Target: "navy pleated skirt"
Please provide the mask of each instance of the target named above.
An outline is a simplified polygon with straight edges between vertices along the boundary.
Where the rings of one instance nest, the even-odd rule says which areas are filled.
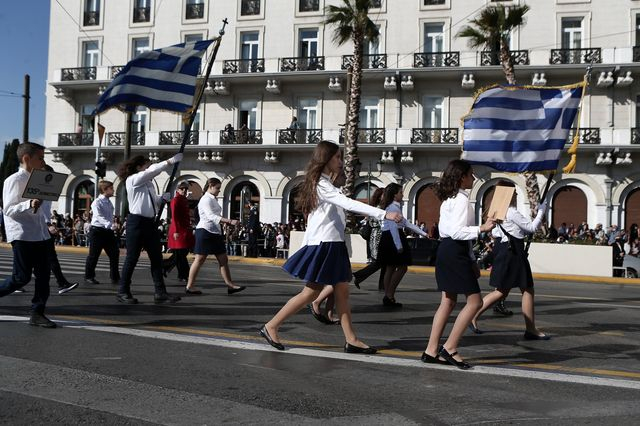
[[[283,269],[293,276],[308,282],[328,285],[334,285],[341,282],[350,282],[352,278],[352,273],[347,248],[344,242],[323,242],[318,245],[310,245],[302,247],[290,257],[283,266]]]
[[[492,264],[490,279],[490,285],[499,289],[509,289],[518,287],[522,289],[533,287],[534,284],[530,265],[524,249],[524,240],[512,237],[509,242],[496,242],[494,249],[494,260]]]
[[[469,254],[470,246],[468,241],[445,238],[440,243],[437,250],[437,255],[435,269],[437,287],[439,291],[458,294],[467,294],[480,293],[480,289],[479,284],[474,272],[472,260]]]
[[[194,254],[205,255],[218,255],[226,253],[224,235],[212,233],[202,228],[197,228],[195,232],[195,244],[193,250]]]

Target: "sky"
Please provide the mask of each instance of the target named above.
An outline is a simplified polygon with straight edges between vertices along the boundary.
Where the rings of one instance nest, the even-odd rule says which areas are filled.
[[[0,10],[0,56],[2,60],[0,66],[0,145],[15,138],[22,140],[23,116],[24,74],[30,74],[30,113],[29,140],[42,143],[44,139],[45,111],[45,94],[47,67],[50,0],[23,1],[2,2]]]

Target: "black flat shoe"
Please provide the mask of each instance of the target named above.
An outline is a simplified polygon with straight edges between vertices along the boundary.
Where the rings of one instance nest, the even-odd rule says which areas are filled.
[[[315,311],[312,304],[307,305],[313,317],[318,321],[324,324],[329,325],[333,323],[327,318],[327,317],[322,314]]]
[[[228,287],[227,290],[228,295],[229,295],[240,292],[246,289],[246,286],[239,286],[241,287],[234,288]]]
[[[194,290],[187,288],[185,290],[185,294],[190,295],[201,295],[203,294],[202,291],[198,290]]]
[[[497,313],[505,316],[509,316],[513,315],[513,311],[507,309],[505,303],[504,299],[502,299],[497,302],[493,308],[494,313]]]
[[[391,308],[402,308],[402,303],[396,302],[397,301],[393,298],[390,298],[386,296],[384,296],[383,299],[383,306]]]
[[[447,361],[439,359],[438,356],[433,357],[425,352],[423,352],[421,357],[421,361],[425,363],[446,365],[450,364]]]
[[[468,324],[470,325],[468,327],[471,332],[475,334],[483,334],[483,331],[476,327],[472,324]]]
[[[264,325],[259,329],[259,333],[262,337],[266,339],[269,344],[273,347],[279,350],[284,351],[285,347],[280,343],[273,340],[269,334],[266,328],[266,325]]]
[[[374,354],[378,351],[374,348],[370,347],[363,348],[352,345],[348,343],[345,343],[344,350],[345,353],[360,354]]]
[[[458,361],[453,358],[457,353],[457,351],[450,354],[442,345],[438,352],[439,356],[446,360],[450,364],[464,370],[472,368],[472,366],[464,361]]]
[[[525,340],[550,340],[551,338],[550,336],[545,334],[541,335],[537,335],[528,331],[525,331],[523,336]]]
[[[360,289],[360,283],[363,281],[359,279],[354,275],[354,280],[353,282],[356,288]]]

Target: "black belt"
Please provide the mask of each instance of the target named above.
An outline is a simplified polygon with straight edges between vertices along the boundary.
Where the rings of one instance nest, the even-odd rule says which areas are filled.
[[[111,229],[102,227],[97,226],[93,226],[92,224],[91,229],[102,230],[108,231]]]

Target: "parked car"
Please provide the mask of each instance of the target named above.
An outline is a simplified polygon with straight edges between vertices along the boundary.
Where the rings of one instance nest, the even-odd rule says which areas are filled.
[[[625,269],[627,279],[628,278],[638,278],[640,275],[640,258],[634,256],[626,255],[624,257],[623,266]]]

